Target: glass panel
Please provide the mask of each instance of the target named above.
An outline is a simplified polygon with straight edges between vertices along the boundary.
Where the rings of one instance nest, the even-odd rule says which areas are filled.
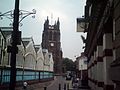
[[[43,79],[44,77],[44,73],[42,72],[40,72],[40,79]]]
[[[10,82],[10,70],[3,70],[2,83]]]

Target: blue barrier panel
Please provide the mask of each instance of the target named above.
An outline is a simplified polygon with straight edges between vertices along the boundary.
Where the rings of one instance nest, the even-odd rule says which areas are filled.
[[[45,71],[41,71],[29,70],[17,69],[16,74],[16,81],[21,81],[25,80],[23,81],[28,80],[40,80],[50,78],[54,77],[53,76],[53,72]],[[10,68],[9,67],[7,68],[2,69],[4,68],[0,68],[0,84],[9,83],[10,81]]]
[[[44,72],[40,72],[40,79],[43,79],[44,77]]]
[[[36,78],[36,76],[35,71],[24,71],[24,80],[35,80]]]
[[[36,78],[38,81],[39,77],[39,72],[36,72]]]
[[[16,79],[16,81],[22,81],[23,77],[22,79],[23,75],[23,70],[17,70]]]
[[[10,70],[3,70],[2,75],[2,83],[5,83],[10,82]]]

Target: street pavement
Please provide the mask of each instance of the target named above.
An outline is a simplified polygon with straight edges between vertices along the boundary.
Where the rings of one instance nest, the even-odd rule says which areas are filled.
[[[86,89],[82,86],[80,81],[79,80],[79,85],[80,87],[73,88],[72,85],[72,80],[66,80],[66,78],[62,76],[55,76],[53,81],[43,83],[31,85],[28,85],[28,86],[27,90],[90,90],[91,89]],[[24,89],[18,88],[15,90],[22,90]],[[69,89],[68,88],[69,86]]]
[[[37,85],[35,86],[34,87],[33,86],[31,87],[30,85],[29,88],[27,90],[90,90],[90,89],[86,89],[81,85],[81,82],[79,81],[79,87],[73,88],[71,83],[72,83],[72,80],[69,81],[69,80],[66,80],[66,78],[62,76],[56,76],[54,77],[54,80],[48,83],[46,82],[46,83],[43,83],[43,85],[41,84],[40,85]],[[69,89],[68,89],[68,83],[69,83]],[[38,87],[37,89],[35,89],[35,87]],[[42,87],[40,88],[40,87]],[[39,86],[39,87],[38,87]],[[44,88],[43,88],[44,87]],[[20,90],[20,89],[19,90]]]
[[[52,84],[47,87],[47,90],[61,90],[59,89],[64,90],[63,87],[64,89],[64,85],[66,81],[64,77],[60,76],[55,76],[54,81],[51,83]]]
[[[81,88],[81,85],[78,89],[78,87],[76,88],[72,88],[72,84],[70,83],[73,81],[68,81],[64,78],[66,77],[60,76],[55,76],[54,81],[48,86],[47,86],[46,90],[68,90],[67,87],[68,89],[67,83],[69,83],[69,90],[91,90],[89,89]],[[82,84],[80,83],[79,83],[80,85]]]

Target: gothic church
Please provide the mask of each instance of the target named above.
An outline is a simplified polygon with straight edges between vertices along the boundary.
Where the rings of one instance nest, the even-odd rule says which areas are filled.
[[[55,74],[61,74],[62,72],[62,52],[60,38],[60,26],[59,17],[56,23],[56,20],[54,25],[49,25],[49,20],[47,16],[47,20],[45,20],[43,33],[42,36],[42,48],[44,49],[48,49],[48,52],[52,52],[53,56],[54,64],[54,70]]]

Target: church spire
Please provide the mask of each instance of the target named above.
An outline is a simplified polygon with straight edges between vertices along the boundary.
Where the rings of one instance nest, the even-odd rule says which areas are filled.
[[[60,27],[59,17],[58,16],[57,25],[57,29],[61,28]]]
[[[49,26],[49,20],[47,15],[47,19],[46,22]]]
[[[47,20],[45,20],[44,26],[44,30],[46,30],[49,26],[49,20],[47,15]]]
[[[58,16],[57,24],[61,23],[59,22],[59,18]]]

